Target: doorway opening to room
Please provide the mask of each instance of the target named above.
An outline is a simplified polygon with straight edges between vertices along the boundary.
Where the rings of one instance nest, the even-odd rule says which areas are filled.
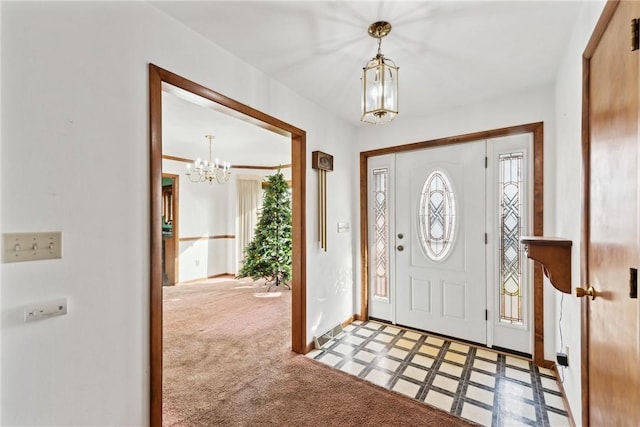
[[[205,103],[209,109],[230,115],[236,120],[288,139],[290,146],[290,173],[292,201],[292,244],[291,317],[291,347],[294,352],[305,353],[309,346],[306,339],[306,256],[304,207],[305,203],[305,181],[306,133],[302,130],[154,65],[149,64],[150,128],[150,210],[151,221],[150,304],[150,417],[151,425],[162,425],[163,337],[163,255],[162,248],[163,234],[162,204],[163,139],[166,131],[163,127],[163,108],[165,93],[177,94],[195,103]],[[178,279],[188,273],[184,264],[177,273]],[[235,269],[234,261],[224,262],[224,268]],[[220,240],[227,245],[228,235],[220,239],[204,239],[208,245],[208,240]],[[184,159],[174,159],[169,161],[180,162]],[[210,184],[201,183],[193,185],[206,186]],[[181,200],[187,198],[183,191]]]
[[[162,157],[163,187],[163,230],[164,264],[163,285],[191,283],[221,277],[232,278],[239,274],[244,261],[244,249],[252,241],[262,207],[264,188],[267,178],[279,173],[286,181],[291,182],[291,138],[268,130],[233,115],[213,102],[167,84],[163,86],[162,101],[163,148]],[[172,272],[167,257],[175,257],[175,279],[167,280]],[[179,233],[172,233],[173,227],[180,225]]]
[[[542,137],[543,123],[525,125],[370,151],[361,153],[362,276],[364,280],[361,317],[379,319],[391,323],[505,350],[530,357],[540,366],[550,365],[544,359],[542,275],[539,266],[533,265],[522,251],[520,235],[542,235]]]

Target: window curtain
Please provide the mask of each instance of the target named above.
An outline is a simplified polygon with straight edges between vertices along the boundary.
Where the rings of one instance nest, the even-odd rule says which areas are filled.
[[[249,175],[240,175],[237,179],[237,228],[236,239],[237,245],[236,249],[238,254],[237,259],[237,272],[242,268],[244,257],[244,249],[253,239],[258,217],[258,213],[262,203],[261,196],[262,191],[261,184],[263,179],[261,176]]]

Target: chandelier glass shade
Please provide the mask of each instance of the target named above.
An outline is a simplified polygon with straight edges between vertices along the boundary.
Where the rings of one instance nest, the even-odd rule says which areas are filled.
[[[222,184],[228,181],[230,176],[230,162],[220,162],[219,159],[212,160],[212,150],[211,146],[214,135],[204,135],[209,141],[209,156],[208,160],[202,160],[199,158],[192,164],[188,164],[186,175],[191,182],[207,182],[211,183],[216,182]]]
[[[387,22],[382,21],[371,24],[368,31],[371,36],[378,39],[378,50],[377,55],[368,62],[363,69],[362,82],[362,108],[361,121],[374,124],[383,124],[391,121],[398,115],[398,68],[392,60],[385,58],[381,51],[381,39],[391,31],[391,25]]]

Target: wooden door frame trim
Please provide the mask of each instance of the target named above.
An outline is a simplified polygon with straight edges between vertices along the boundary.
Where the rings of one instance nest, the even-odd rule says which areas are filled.
[[[172,229],[174,236],[174,252],[175,256],[174,263],[174,280],[177,284],[179,276],[179,245],[180,241],[179,236],[179,189],[180,177],[178,174],[168,173],[162,173],[162,177],[168,177],[173,179],[172,190],[172,196],[173,200],[172,207],[173,220]]]
[[[543,121],[527,124],[490,130],[420,142],[365,151],[360,153],[360,217],[361,285],[361,302],[360,313],[356,316],[360,320],[368,320],[369,302],[369,276],[367,195],[368,191],[368,161],[369,157],[437,147],[499,137],[528,133],[533,134],[533,173],[534,177],[533,196],[533,234],[537,236],[543,235],[544,187],[544,126]],[[542,269],[539,263],[534,263],[533,274],[533,302],[534,306],[533,325],[534,344],[533,349],[533,361],[539,366],[550,368],[555,364],[544,359],[544,317],[543,278]]]
[[[582,173],[583,189],[580,258],[580,277],[581,283],[588,283],[589,273],[588,257],[589,253],[588,249],[590,238],[589,226],[590,222],[590,148],[591,144],[590,133],[590,71],[591,59],[601,39],[619,4],[619,0],[609,0],[605,6],[583,53],[582,62],[582,129],[581,134],[582,144]],[[581,390],[581,409],[582,425],[588,426],[590,422],[589,409],[589,299],[582,297],[581,306]]]
[[[305,211],[306,197],[306,132],[278,119],[152,64],[149,64],[149,95],[150,203],[150,338],[150,425],[154,427],[162,425],[162,268],[161,261],[162,251],[161,214],[162,180],[162,86],[163,82],[200,96],[229,109],[238,117],[279,134],[291,137],[292,179],[292,242],[293,246],[292,269],[292,351],[299,353],[305,353],[307,349],[306,330],[306,215]]]

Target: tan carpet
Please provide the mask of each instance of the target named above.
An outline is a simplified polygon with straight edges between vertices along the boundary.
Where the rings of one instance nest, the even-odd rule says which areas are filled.
[[[250,282],[211,280],[203,283],[164,287],[163,426],[354,426],[463,426],[474,425],[451,415],[326,366],[290,351],[290,317],[291,293],[287,290],[265,294],[262,284]]]

